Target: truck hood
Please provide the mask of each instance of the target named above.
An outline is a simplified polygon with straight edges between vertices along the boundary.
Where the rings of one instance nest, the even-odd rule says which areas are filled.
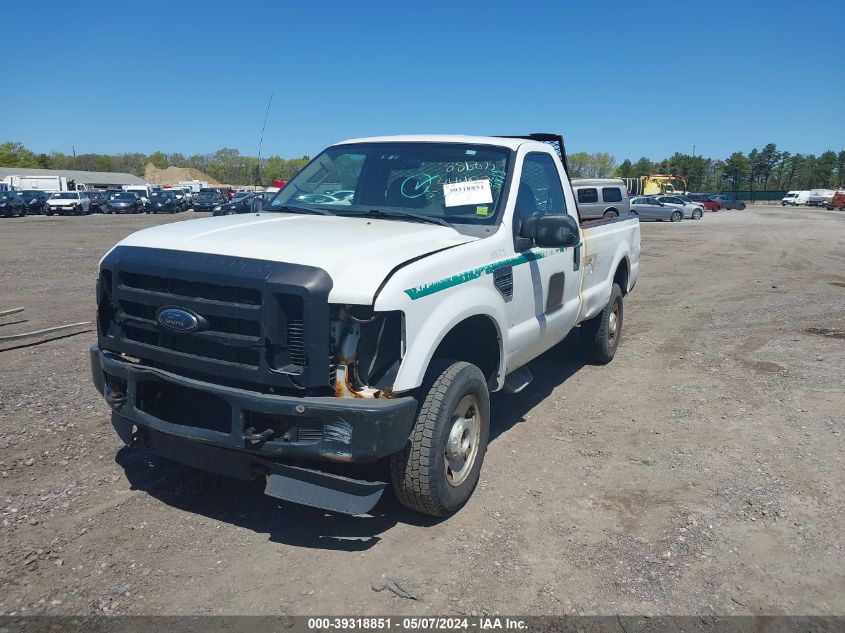
[[[331,276],[334,284],[328,299],[333,303],[369,305],[373,303],[378,288],[393,269],[410,260],[447,248],[480,239],[462,234],[453,228],[412,222],[363,218],[350,218],[279,213],[265,213],[260,215],[225,216],[185,221],[158,226],[135,233],[123,240],[118,245],[196,252],[306,265],[323,269]]]

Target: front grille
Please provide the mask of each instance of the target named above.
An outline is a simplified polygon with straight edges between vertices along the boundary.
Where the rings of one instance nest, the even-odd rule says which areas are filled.
[[[240,258],[132,247],[117,247],[103,262],[98,288],[98,322],[101,348],[135,356],[143,363],[192,377],[238,386],[266,390],[276,387],[293,390],[331,388],[331,372],[328,318],[328,293],[332,283],[325,272],[315,268]],[[158,322],[158,313],[165,308],[180,308],[200,317],[200,326],[195,331],[177,332],[164,327]]]
[[[117,298],[118,315],[124,324],[123,337],[132,342],[177,353],[255,368],[260,365],[261,329],[261,293],[257,290],[190,280],[124,272],[118,275]],[[189,335],[171,332],[161,327],[157,320],[157,312],[168,305],[187,308],[202,316],[209,325],[204,330]]]

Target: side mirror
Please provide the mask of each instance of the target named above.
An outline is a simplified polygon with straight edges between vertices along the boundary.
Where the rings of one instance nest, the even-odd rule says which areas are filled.
[[[573,217],[567,214],[550,214],[546,215],[534,215],[522,221],[520,228],[520,237],[531,239],[541,247],[557,247],[576,246],[580,241],[580,235],[578,223]]]

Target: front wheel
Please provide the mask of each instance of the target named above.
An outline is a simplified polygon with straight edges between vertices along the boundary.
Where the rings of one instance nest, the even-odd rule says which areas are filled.
[[[448,360],[437,360],[432,362],[419,396],[420,400],[417,417],[409,439],[404,449],[391,457],[391,477],[395,494],[401,503],[412,510],[438,517],[446,517],[456,512],[467,502],[476,487],[488,442],[490,413],[489,393],[485,377],[479,368],[467,362]]]
[[[691,216],[693,220],[699,220],[703,217],[703,213],[700,209],[696,209],[692,212],[692,216]]]
[[[678,211],[676,211],[671,214],[670,219],[671,222],[679,222],[682,220],[683,216],[682,212]]]
[[[638,212],[634,210],[630,210],[629,213],[629,215],[636,217],[638,217]]]
[[[740,203],[738,207],[739,210],[744,210],[746,209],[746,205],[744,203]]]
[[[608,210],[603,214],[603,218],[606,219],[613,219],[618,217],[618,212],[614,210]]]
[[[620,286],[614,283],[612,287],[610,299],[608,303],[600,313],[580,326],[582,354],[589,360],[598,364],[607,364],[613,359],[621,339],[623,320],[623,296]]]

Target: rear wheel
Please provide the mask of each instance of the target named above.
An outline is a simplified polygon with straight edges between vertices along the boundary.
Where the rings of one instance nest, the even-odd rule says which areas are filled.
[[[581,325],[580,330],[582,352],[587,359],[598,364],[607,364],[613,359],[621,339],[624,312],[622,291],[618,284],[613,284],[610,299],[602,312]]]
[[[673,222],[679,222],[683,219],[683,215],[681,211],[675,211],[670,215],[670,220]]]
[[[606,211],[605,211],[603,215],[604,220],[605,219],[613,219],[618,217],[619,216],[618,212],[614,209],[610,209]]]
[[[744,203],[740,203],[738,207],[739,210],[745,210],[746,206]]]
[[[448,360],[437,360],[432,362],[420,393],[420,403],[415,424],[405,448],[391,457],[391,476],[395,494],[402,504],[413,510],[433,516],[446,517],[460,509],[468,500],[476,487],[488,442],[490,410],[487,381],[479,368],[467,362]]]

